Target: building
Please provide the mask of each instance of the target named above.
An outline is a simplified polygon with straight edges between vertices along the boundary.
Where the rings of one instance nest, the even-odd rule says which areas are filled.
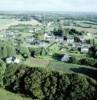
[[[34,39],[35,40],[31,35],[30,37],[26,37],[25,39],[27,43],[33,43]]]
[[[5,32],[4,34],[5,38],[15,38],[16,34],[13,32]]]
[[[55,36],[55,42],[63,42],[64,41],[63,37],[61,37]]]
[[[70,44],[74,43],[74,37],[68,37],[67,39],[67,43]]]
[[[54,37],[52,36],[50,36],[49,33],[44,33],[44,40],[50,40]]]
[[[16,63],[20,63],[20,59],[16,58],[18,57],[13,56],[11,57],[6,58],[6,62],[7,64]]]
[[[85,46],[86,47],[81,47],[81,53],[88,53],[89,52],[89,48]]]
[[[65,54],[61,57],[61,61],[65,62],[69,62],[71,58],[72,57],[66,54]]]

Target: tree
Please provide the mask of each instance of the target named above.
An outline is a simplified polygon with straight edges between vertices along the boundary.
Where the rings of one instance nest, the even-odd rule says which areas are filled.
[[[54,35],[57,36],[62,37],[63,35],[63,30],[61,29],[54,29],[53,32]]]
[[[23,71],[23,69],[25,67],[25,65],[21,65],[21,64],[8,64],[8,65],[6,65],[7,66],[4,74],[4,78],[3,81],[4,81],[4,86],[5,86],[5,88],[10,90],[16,91],[17,90],[18,91],[18,90],[21,90],[18,88],[19,87],[19,84],[17,84],[18,82],[21,82],[19,81],[19,78],[23,76],[23,74],[25,73],[25,71]],[[25,70],[26,70],[26,69]],[[16,82],[16,83],[15,82]],[[14,83],[14,84],[13,83]],[[13,85],[12,85],[13,84]]]
[[[0,87],[3,86],[3,80],[6,67],[5,63],[1,60],[0,61]]]
[[[7,67],[5,73],[6,73],[5,78],[6,79],[5,83],[5,88],[9,89],[9,90],[21,93],[31,97],[32,99],[43,100],[97,100],[97,82],[94,80],[90,78],[83,75],[75,74],[76,73],[70,74],[69,74],[58,72],[48,70],[40,68],[34,68],[28,67],[24,65],[11,65]]]
[[[2,59],[7,57],[7,50],[6,46],[2,46],[1,48],[0,46],[0,58],[2,58]]]
[[[35,57],[35,50],[36,52],[35,48],[33,48],[29,47],[29,51],[31,55],[31,57]]]
[[[7,50],[7,57],[14,56],[16,55],[16,52],[14,46],[8,45],[6,46]]]
[[[89,79],[82,75],[72,74],[71,75],[71,80],[70,78],[71,82],[70,89],[70,94],[68,95],[70,99],[71,100],[96,100],[97,96],[96,94],[95,94],[97,90],[95,88],[92,84],[92,83],[95,84],[95,82],[94,81]]]
[[[26,91],[29,91],[31,97],[33,97],[33,99],[37,99],[42,100],[44,96],[43,97],[43,93],[41,89],[41,72],[37,71],[39,70],[35,70],[33,71],[32,69],[33,73],[32,72],[30,76],[28,75],[26,76],[24,80],[25,84],[25,87]],[[30,80],[30,81],[29,82],[29,80]]]
[[[18,47],[20,47],[24,40],[23,41],[23,37],[22,39],[19,35],[16,40],[17,40]]]
[[[79,35],[82,35],[82,32],[77,31],[77,30],[72,28],[72,29],[69,30],[69,34],[72,35],[77,35],[75,34]]]
[[[16,50],[15,50],[14,46],[8,43],[9,44],[2,44],[0,47],[0,58],[5,59],[7,57],[14,56],[16,54]]]
[[[81,42],[80,38],[76,36],[74,38],[75,43],[76,42]]]
[[[95,58],[96,57],[96,53],[97,51],[95,46],[91,46],[89,49],[89,50],[88,54],[92,57]]]
[[[30,55],[29,49],[26,47],[22,47],[24,46],[20,47],[20,52],[21,54],[25,59],[29,57]]]
[[[79,60],[79,64],[84,65],[90,66],[94,66],[96,62],[97,61],[93,58],[83,58]]]

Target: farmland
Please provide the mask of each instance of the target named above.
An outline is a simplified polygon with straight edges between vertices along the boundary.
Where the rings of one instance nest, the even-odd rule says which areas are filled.
[[[33,19],[31,21],[25,22],[27,21],[22,21],[22,22],[18,20],[20,19],[14,18],[2,18],[1,16],[0,21],[0,26],[1,24],[0,29],[0,30],[5,29],[6,29],[10,26],[21,24],[35,25],[39,24],[40,26],[41,24],[39,22]]]

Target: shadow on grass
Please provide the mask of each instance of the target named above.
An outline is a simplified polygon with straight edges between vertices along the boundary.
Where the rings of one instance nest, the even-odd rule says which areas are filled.
[[[88,76],[96,80],[97,80],[97,70],[94,69],[81,67],[82,68],[71,68],[70,70],[74,72],[83,74]]]

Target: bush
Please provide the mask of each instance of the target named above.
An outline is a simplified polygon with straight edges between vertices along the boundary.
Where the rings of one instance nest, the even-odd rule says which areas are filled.
[[[7,65],[4,76],[4,85],[7,86],[8,86],[16,80],[16,74],[17,74],[20,69],[21,71],[21,68],[25,65],[21,66],[23,65],[14,64],[11,64]],[[10,88],[9,86],[8,88]]]
[[[6,46],[7,50],[7,57],[10,57],[16,55],[16,52],[14,46],[8,45]]]
[[[75,34],[79,35],[82,35],[82,32],[77,31],[77,30],[72,28],[72,29],[69,30],[69,34],[72,35],[77,35]]]
[[[21,47],[20,49],[20,53],[25,59],[29,57],[30,55],[29,49],[26,47]]]
[[[94,86],[92,86],[93,81],[88,79],[85,77],[80,75],[74,74],[72,74],[71,77],[71,81],[70,94],[69,93],[70,100],[72,99],[73,100],[96,100],[97,96],[95,93],[96,91]]]
[[[94,66],[96,62],[97,61],[93,58],[84,58],[79,60],[79,64],[83,65]]]
[[[41,87],[41,80],[42,76],[41,78],[42,74],[39,70],[33,69],[31,69],[30,75],[27,71],[26,76],[24,79],[24,85],[25,91],[27,91],[29,95],[30,93],[30,96],[34,99],[38,99],[38,98],[42,100],[43,96],[44,98],[43,93]]]
[[[53,31],[53,35],[61,37],[63,36],[63,31],[60,27],[59,29],[54,29]]]
[[[12,56],[14,56],[16,53],[14,46],[12,46],[8,44],[9,45],[4,45],[0,46],[0,58],[4,59],[4,58]]]
[[[31,57],[35,57],[35,48],[33,48],[29,47],[29,51],[31,55]]]

